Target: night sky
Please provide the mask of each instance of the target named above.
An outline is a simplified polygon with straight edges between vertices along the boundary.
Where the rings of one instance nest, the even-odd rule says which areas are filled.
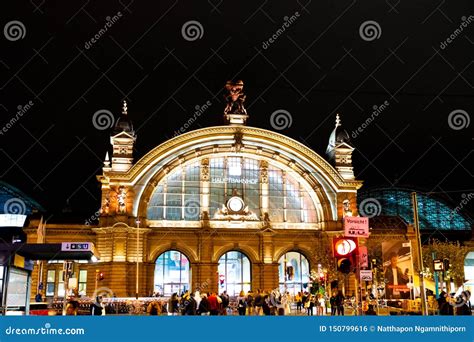
[[[353,157],[356,176],[365,181],[365,187],[410,187],[433,193],[457,206],[464,195],[474,191],[473,168],[474,62],[474,4],[473,0],[441,1],[418,0],[414,1],[255,1],[241,2],[216,0],[202,1],[35,1],[2,2],[0,49],[0,178],[27,193],[52,213],[62,211],[68,199],[73,212],[91,215],[100,207],[100,188],[95,176],[100,173],[106,150],[110,151],[109,131],[94,127],[93,116],[99,110],[109,110],[117,117],[125,98],[138,136],[135,153],[136,160],[170,137],[194,115],[195,107],[210,101],[211,105],[188,130],[223,124],[223,86],[228,79],[244,79],[249,125],[274,130],[298,140],[323,155],[338,112],[356,150]],[[276,111],[290,120],[271,122],[271,115]],[[358,133],[354,133],[371,116],[375,119]],[[20,115],[16,113],[31,102],[33,106]],[[374,107],[389,103],[375,116]],[[473,203],[463,213],[472,213]],[[6,126],[16,116],[18,121]]]

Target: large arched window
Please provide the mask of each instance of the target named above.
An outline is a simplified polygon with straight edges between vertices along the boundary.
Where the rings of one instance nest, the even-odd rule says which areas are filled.
[[[189,259],[185,255],[178,251],[170,250],[161,254],[156,261],[154,277],[154,291],[169,297],[172,293],[177,293],[179,294],[189,289],[190,273]]]
[[[219,292],[227,291],[230,296],[238,295],[241,290],[248,292],[251,288],[251,266],[249,258],[241,252],[235,251],[230,251],[223,255],[219,260],[218,268],[219,280]]]
[[[219,219],[222,208],[226,206],[229,199],[234,196],[240,197],[245,205],[244,210],[251,217],[260,218],[262,214],[262,209],[266,203],[270,221],[277,223],[316,223],[320,219],[318,214],[321,210],[321,204],[317,200],[309,186],[300,176],[291,172],[287,172],[269,163],[264,163],[268,171],[268,183],[261,184],[261,160],[238,156],[209,158],[209,179],[204,186],[200,178],[201,170],[201,161],[196,160],[175,168],[159,182],[149,201],[147,215],[149,220],[178,220],[195,221],[199,220],[202,209],[201,199],[206,196],[207,209],[210,219]]]
[[[279,277],[280,291],[288,291],[293,295],[299,292],[308,290],[310,268],[309,263],[306,257],[300,253],[292,251],[285,254],[279,259]]]

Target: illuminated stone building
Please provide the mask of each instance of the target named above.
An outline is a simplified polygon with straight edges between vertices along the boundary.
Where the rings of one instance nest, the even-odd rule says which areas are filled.
[[[97,215],[99,224],[79,223],[46,223],[46,242],[89,241],[94,243],[100,255],[98,263],[77,263],[74,270],[80,293],[91,296],[96,288],[106,288],[118,297],[135,297],[138,271],[138,296],[147,296],[155,292],[167,295],[193,288],[205,291],[227,291],[232,295],[244,290],[284,288],[292,292],[307,290],[311,270],[334,267],[331,251],[331,238],[342,234],[342,218],[346,215],[357,215],[357,192],[363,183],[354,177],[351,158],[354,149],[338,115],[335,127],[330,135],[326,159],[299,142],[279,133],[246,125],[248,116],[240,99],[242,88],[239,82],[228,85],[229,99],[224,114],[227,124],[183,133],[159,145],[135,161],[133,148],[137,138],[125,103],[111,135],[111,154],[107,153],[102,172],[97,178],[101,185],[101,207]],[[49,263],[33,274],[33,291],[41,281],[47,296],[61,296],[64,292],[62,277],[62,264]],[[27,231],[29,241],[36,242],[38,221],[32,220]],[[407,239],[414,239],[403,225],[390,233]],[[96,278],[99,271],[104,275],[102,281]]]
[[[102,187],[102,201],[98,225],[76,224],[47,224],[47,242],[76,241],[93,241],[100,255],[100,261],[95,264],[77,264],[77,274],[82,270],[82,283],[87,279],[87,295],[95,286],[96,269],[104,273],[104,278],[97,286],[110,288],[116,296],[135,296],[136,287],[136,264],[138,260],[139,295],[144,296],[156,291],[167,294],[193,288],[236,293],[241,290],[272,289],[282,285],[296,292],[308,286],[310,270],[318,266],[317,251],[330,254],[331,248],[326,232],[341,233],[343,213],[351,212],[356,216],[356,193],[363,183],[354,178],[351,162],[352,148],[338,118],[328,146],[329,161],[302,144],[279,133],[245,125],[248,115],[243,107],[231,98],[224,114],[228,125],[204,128],[179,135],[161,144],[138,160],[134,160],[132,153],[136,137],[126,103],[111,135],[112,154],[106,157],[102,174],[97,177]],[[43,271],[43,284],[59,280],[59,264],[53,272]],[[35,240],[35,229],[30,228],[29,239]]]

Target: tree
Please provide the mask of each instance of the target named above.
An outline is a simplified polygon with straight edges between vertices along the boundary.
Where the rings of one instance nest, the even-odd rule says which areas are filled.
[[[446,279],[452,278],[457,286],[463,285],[464,279],[464,262],[466,255],[469,251],[469,248],[460,244],[459,241],[453,242],[442,242],[438,240],[432,240],[429,244],[422,247],[424,268],[429,269],[431,276],[434,272],[433,265],[433,260],[432,253],[436,252],[436,259],[449,259],[450,263],[450,267],[446,274]]]

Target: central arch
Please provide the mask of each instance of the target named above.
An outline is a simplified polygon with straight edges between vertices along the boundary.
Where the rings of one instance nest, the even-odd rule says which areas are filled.
[[[153,193],[163,178],[179,166],[184,165],[193,160],[197,161],[221,154],[227,155],[232,154],[244,157],[249,156],[263,160],[297,177],[311,196],[313,201],[322,207],[317,219],[324,222],[337,219],[337,197],[339,192],[355,192],[363,184],[359,181],[353,180],[346,180],[325,160],[307,147],[294,140],[276,133],[257,128],[249,127],[220,126],[208,128],[187,133],[174,138],[159,146],[146,155],[130,169],[127,173],[119,176],[125,182],[135,187],[135,197],[133,205],[133,214],[142,217],[147,217],[148,204],[152,197]],[[235,141],[246,147],[238,150]],[[190,192],[188,198],[194,202],[194,193]],[[169,211],[170,217],[174,217],[180,213]],[[189,216],[191,219],[197,217],[193,210]],[[180,207],[179,198],[173,206]],[[156,206],[161,207],[160,199],[157,199]],[[181,201],[186,201],[186,192]],[[156,215],[162,215],[158,208]],[[187,213],[181,213],[181,217]]]

